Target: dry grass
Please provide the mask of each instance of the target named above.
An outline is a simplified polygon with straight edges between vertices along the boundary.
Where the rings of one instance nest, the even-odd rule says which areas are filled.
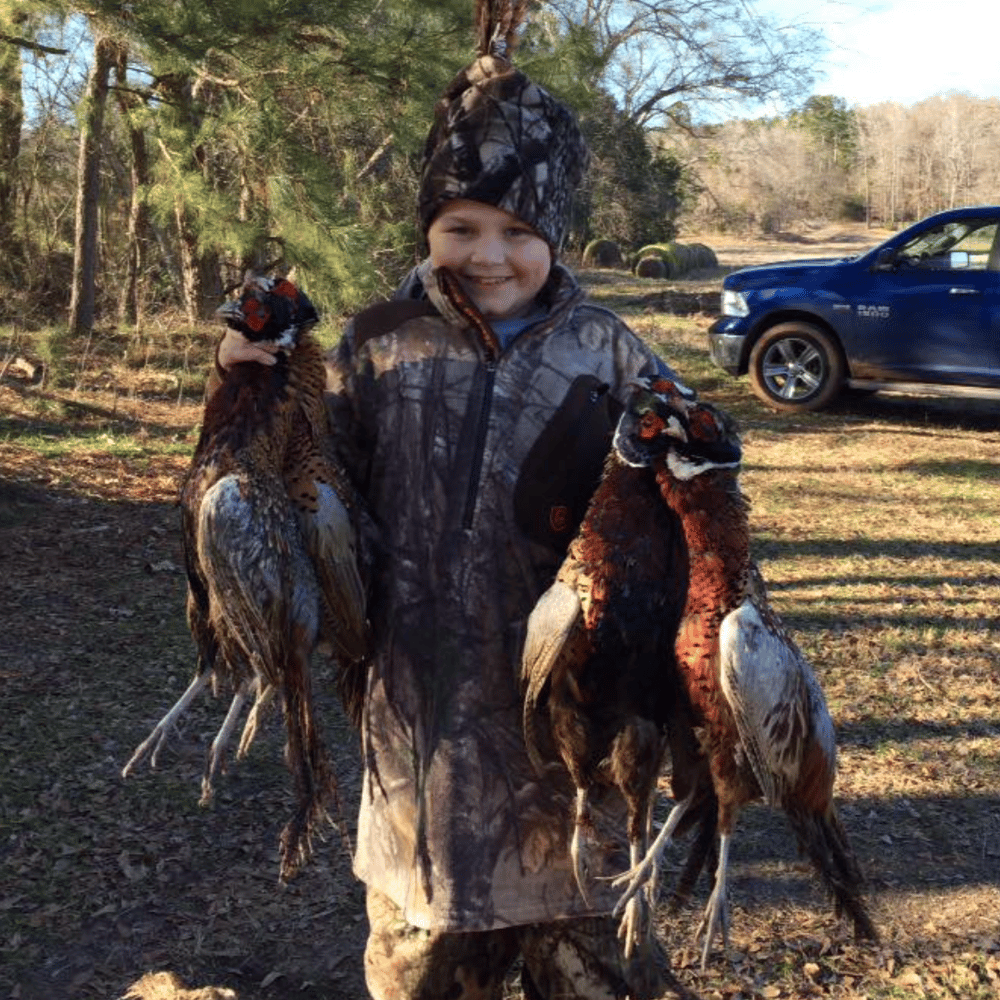
[[[183,688],[194,665],[182,613],[184,588],[173,496],[199,421],[198,373],[207,370],[210,331],[159,336],[140,358],[132,338],[99,338],[86,362],[63,355],[63,376],[34,386],[11,367],[0,382],[0,535],[5,591],[0,652],[0,999],[116,998],[148,972],[174,973],[145,981],[147,995],[180,1000],[179,984],[233,990],[243,1000],[364,996],[359,961],[365,933],[362,895],[336,836],[297,880],[277,891],[277,835],[289,808],[277,726],[270,727],[250,757],[222,780],[216,809],[196,806],[203,740],[218,725],[219,704],[200,705],[159,772],[120,781],[119,769],[150,723]],[[842,744],[839,793],[846,825],[869,877],[872,906],[884,938],[881,947],[855,945],[799,863],[782,817],[754,807],[741,818],[732,870],[733,936],[729,961],[717,954],[707,974],[699,973],[692,940],[705,885],[691,910],[658,918],[684,996],[710,998],[829,997],[848,1000],[926,997],[971,1000],[1000,996],[1000,465],[1000,409],[879,395],[806,418],[775,415],[757,403],[744,383],[710,368],[703,344],[708,315],[667,315],[661,306],[717,293],[720,270],[672,288],[602,272],[588,276],[596,296],[615,304],[699,390],[739,416],[746,444],[744,487],[753,502],[754,545],[776,604],[823,680]],[[354,743],[333,701],[322,706],[330,743],[342,747],[340,776],[351,815],[359,777]],[[788,242],[753,250],[767,257],[827,251],[826,245]],[[749,257],[711,237],[702,237],[728,265]],[[32,344],[20,337],[13,352],[32,357]]]

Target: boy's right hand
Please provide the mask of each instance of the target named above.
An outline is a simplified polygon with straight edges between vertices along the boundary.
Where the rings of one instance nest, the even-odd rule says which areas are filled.
[[[279,348],[275,343],[266,341],[260,342],[250,341],[237,331],[227,327],[226,333],[218,348],[217,359],[220,366],[225,370],[237,363],[251,361],[270,366],[276,364],[275,354]]]

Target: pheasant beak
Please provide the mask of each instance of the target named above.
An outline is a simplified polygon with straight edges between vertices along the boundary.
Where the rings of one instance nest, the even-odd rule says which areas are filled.
[[[660,413],[652,411],[648,411],[640,417],[638,424],[638,436],[640,440],[650,441],[662,436],[669,437],[684,442],[688,442],[688,435],[684,426],[678,415],[671,413],[665,416]]]
[[[689,440],[687,432],[684,425],[677,415],[671,414],[666,422],[664,429],[665,434],[682,442],[686,442]]]
[[[241,322],[244,318],[239,300],[229,300],[218,307],[215,312],[216,316],[226,321]]]

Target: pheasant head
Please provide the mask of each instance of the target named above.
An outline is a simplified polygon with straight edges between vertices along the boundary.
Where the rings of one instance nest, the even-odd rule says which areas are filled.
[[[248,273],[237,299],[228,301],[216,310],[216,315],[223,319],[227,325],[251,341],[271,341],[288,350],[295,346],[303,332],[318,322],[319,316],[309,298],[286,278],[272,278]]]
[[[662,377],[643,378],[635,383],[615,433],[614,447],[620,459],[631,466],[644,467],[664,462],[676,478],[686,480],[713,469],[737,469],[741,461],[742,447],[736,423],[730,415],[709,403],[697,400],[694,392],[679,382]]]

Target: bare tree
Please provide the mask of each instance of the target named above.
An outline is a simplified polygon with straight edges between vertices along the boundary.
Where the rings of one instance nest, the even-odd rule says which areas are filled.
[[[552,0],[550,6],[562,20],[565,33],[586,29],[591,34],[604,75],[600,81],[620,103],[625,114],[642,126],[664,125],[668,121],[686,128],[691,127],[690,103],[709,104],[761,101],[774,98],[793,100],[807,97],[812,80],[812,67],[826,46],[821,31],[808,25],[782,23],[760,14],[744,0]]]

